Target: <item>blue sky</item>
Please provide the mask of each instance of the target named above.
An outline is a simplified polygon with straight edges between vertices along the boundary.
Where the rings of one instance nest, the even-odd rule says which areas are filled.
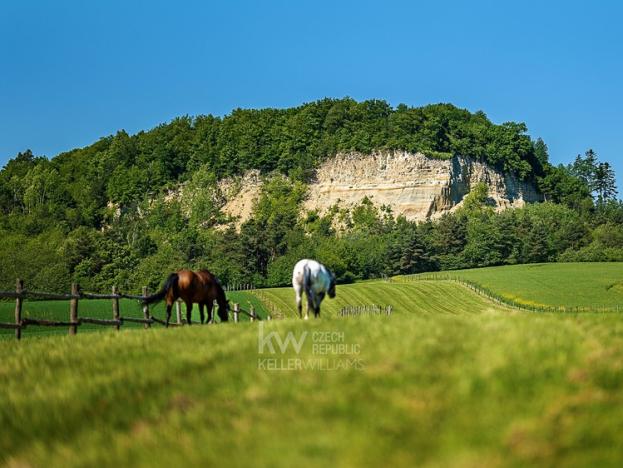
[[[150,128],[179,115],[226,114],[234,108],[287,107],[324,97],[378,98],[414,106],[446,101],[473,111],[482,110],[496,123],[510,120],[526,122],[532,137],[541,136],[549,146],[552,162],[570,162],[576,154],[592,147],[601,159],[613,162],[623,193],[623,5],[614,1],[576,2],[537,2],[467,1],[463,2],[371,1],[139,1],[3,0],[0,6],[0,165],[25,148],[49,157],[66,150],[86,145],[121,128],[131,133]]]

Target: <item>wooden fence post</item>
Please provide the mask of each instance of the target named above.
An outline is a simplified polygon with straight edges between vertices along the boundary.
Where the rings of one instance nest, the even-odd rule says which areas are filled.
[[[118,321],[120,320],[119,303],[119,298],[117,297],[113,297],[112,302],[113,319]],[[114,296],[118,295],[118,290],[117,286],[113,286],[112,289],[112,295]],[[120,323],[115,324],[115,328],[118,332],[120,329]]]
[[[70,322],[73,322],[69,329],[69,335],[77,335],[78,309],[78,297],[74,297],[70,300]],[[76,296],[79,294],[79,287],[77,283],[72,283],[71,288],[71,295]]]
[[[237,323],[239,320],[239,313],[240,307],[238,303],[234,303],[233,310],[234,323]]]
[[[253,304],[252,306],[251,304],[249,313],[250,317],[250,321],[253,322],[255,319],[255,312]]]
[[[150,319],[149,305],[145,302],[144,301],[143,308],[143,313],[144,317],[146,320]],[[148,289],[145,285],[142,289],[142,294],[145,299],[148,295]],[[144,327],[146,329],[150,328],[151,324],[150,323],[146,323],[145,322]]]
[[[15,329],[15,336],[17,340],[21,340],[21,324],[22,316],[21,318],[22,310],[22,305],[23,299],[19,295],[16,299],[15,312],[15,323],[20,327]],[[23,291],[23,280],[17,278],[16,285],[16,293],[20,295]]]

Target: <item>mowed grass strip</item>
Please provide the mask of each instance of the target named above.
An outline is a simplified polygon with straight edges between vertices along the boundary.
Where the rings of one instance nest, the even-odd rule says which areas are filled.
[[[608,307],[613,308],[620,307],[623,311],[623,263],[618,262],[610,263],[556,263],[517,265],[439,272],[438,275],[456,277],[475,282],[507,299],[531,306],[552,306],[598,308]],[[425,277],[430,275],[425,273],[419,276]]]
[[[414,297],[412,309],[405,308],[388,317],[328,318],[308,321],[294,320],[104,333],[1,342],[0,461],[12,466],[200,466],[227,463],[234,466],[382,465],[387,466],[502,466],[535,464],[545,466],[620,466],[623,461],[623,324],[618,314],[583,315],[531,314],[519,312],[487,313],[491,306],[456,284],[424,282],[413,285],[383,285],[380,289],[395,296],[397,310],[405,297]],[[273,371],[258,369],[259,359],[352,359],[353,355],[315,355],[313,332],[343,332],[343,344],[358,344],[362,366],[331,370]],[[285,354],[258,354],[259,325],[264,333],[309,334],[299,355],[290,347]],[[454,314],[454,305],[433,310],[444,297],[458,306],[473,305],[472,310]],[[348,290],[356,285],[338,288],[338,297],[349,298]]]
[[[332,299],[326,297],[322,304],[321,311],[322,316],[337,316],[342,307],[364,305],[392,305],[394,314],[436,314],[440,313],[457,314],[476,313],[494,309],[493,303],[475,294],[462,286],[449,282],[431,281],[421,281],[409,283],[399,283],[380,281],[374,282],[369,281],[360,283],[345,285],[338,285],[336,298]],[[290,288],[275,288],[261,290],[287,317],[297,317],[294,289]],[[303,314],[307,306],[305,296],[303,302]]]

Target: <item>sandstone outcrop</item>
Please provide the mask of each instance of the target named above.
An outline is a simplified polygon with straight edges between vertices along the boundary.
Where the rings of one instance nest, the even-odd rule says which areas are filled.
[[[380,152],[369,155],[363,155],[359,153],[341,154],[327,161],[317,170],[315,179],[311,185],[305,207],[308,211],[314,209],[323,212],[338,202],[343,207],[353,206],[367,196],[375,205],[389,205],[395,214],[401,214],[411,220],[424,220],[438,217],[460,206],[464,197],[476,183],[483,182],[488,185],[490,202],[497,210],[523,206],[527,203],[541,201],[542,197],[531,183],[520,180],[512,174],[505,174],[481,162],[459,156],[444,160],[430,158],[420,153],[396,152]]]
[[[304,206],[304,210],[318,210],[321,214],[336,204],[343,208],[348,208],[360,203],[365,196],[376,205],[389,205],[395,215],[404,215],[407,219],[420,221],[437,218],[460,207],[464,198],[475,184],[485,182],[489,189],[489,202],[497,211],[513,207],[522,207],[527,203],[542,201],[542,197],[532,183],[520,180],[512,174],[506,174],[481,162],[468,157],[456,156],[446,160],[430,158],[422,153],[394,152],[379,152],[368,155],[357,153],[340,154],[326,161],[317,169],[314,180],[310,183],[308,197]],[[219,188],[227,200],[222,209],[224,213],[237,219],[237,225],[250,218],[253,204],[259,195],[261,187],[261,179],[257,171],[251,171],[240,179],[219,182]]]

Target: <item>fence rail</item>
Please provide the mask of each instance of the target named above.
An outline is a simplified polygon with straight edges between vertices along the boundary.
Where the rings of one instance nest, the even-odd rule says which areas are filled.
[[[149,296],[147,287],[143,287],[141,295],[124,294],[119,292],[116,286],[112,288],[112,294],[103,294],[82,292],[78,284],[72,284],[70,294],[64,294],[25,290],[23,281],[18,279],[15,291],[0,291],[0,298],[15,299],[15,323],[0,322],[0,329],[15,329],[15,338],[21,340],[22,331],[29,326],[67,327],[70,335],[76,335],[79,326],[86,324],[114,327],[118,331],[125,322],[143,324],[145,329],[150,328],[153,323],[167,325],[165,321],[151,315],[149,306],[144,300]],[[42,300],[69,300],[69,320],[52,320],[28,317],[22,317],[23,301],[28,298]],[[96,299],[111,300],[112,319],[79,316],[79,305],[82,301]],[[142,306],[143,318],[131,317],[125,317],[120,314],[119,299],[132,299],[140,301]],[[250,321],[261,320],[260,316],[256,313],[252,304],[248,311],[241,308],[239,304],[235,303],[231,312],[233,316],[233,321],[238,322],[241,314],[248,316]],[[181,318],[181,303],[176,301],[177,322],[170,322],[168,326],[180,326],[188,323]],[[253,285],[244,285],[244,290],[250,290]],[[267,315],[266,319],[270,320],[271,316]]]
[[[19,292],[9,291],[0,291],[0,298],[20,298],[25,299],[30,298],[34,298],[42,300],[58,300],[85,299],[129,299],[144,300],[144,295],[118,294],[98,294],[82,292],[81,291],[77,294],[62,294],[25,290]]]

